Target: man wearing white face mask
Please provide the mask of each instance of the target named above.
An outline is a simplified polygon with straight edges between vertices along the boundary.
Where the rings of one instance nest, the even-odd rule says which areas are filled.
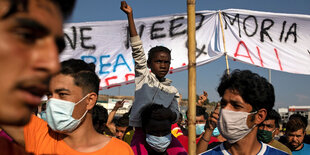
[[[92,109],[96,103],[99,89],[99,79],[95,72],[95,66],[88,64],[81,60],[70,59],[61,63],[61,72],[52,77],[49,84],[49,91],[46,111],[47,117],[47,123],[33,115],[29,124],[23,128],[23,134],[26,151],[36,154],[72,154],[76,155],[83,154],[95,155],[100,154],[133,154],[133,152],[128,144],[115,138],[110,138],[95,131],[92,121]]]
[[[286,155],[287,153],[272,147],[257,140],[257,134],[258,124],[262,123],[265,119],[268,111],[270,111],[274,105],[275,98],[273,86],[264,78],[247,70],[244,71],[236,70],[230,75],[224,74],[219,85],[218,90],[219,95],[222,97],[220,104],[221,108],[218,113],[213,113],[211,116],[212,118],[207,128],[213,128],[217,125],[222,136],[227,139],[227,141],[212,149],[206,152],[202,153],[203,155],[212,154],[263,154],[280,154]]]

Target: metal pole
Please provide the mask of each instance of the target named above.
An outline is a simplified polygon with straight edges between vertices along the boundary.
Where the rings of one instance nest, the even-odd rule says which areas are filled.
[[[195,127],[196,121],[195,116],[196,118],[196,44],[195,33],[196,29],[195,14],[195,0],[187,0],[187,7],[188,21],[187,19],[188,26],[187,30],[188,34],[188,99],[189,103],[188,108],[188,126],[189,134],[188,143],[189,149],[188,151],[189,155],[196,155],[196,131]]]

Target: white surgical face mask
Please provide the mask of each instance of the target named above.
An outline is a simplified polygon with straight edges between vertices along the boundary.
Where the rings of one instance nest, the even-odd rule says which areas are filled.
[[[71,132],[76,129],[76,128],[80,123],[81,121],[85,116],[88,110],[87,109],[81,118],[77,120],[72,117],[72,114],[75,106],[85,99],[88,95],[86,95],[86,96],[76,103],[68,101],[52,98],[47,101],[47,106],[46,110],[47,118],[47,122],[50,128],[55,131],[62,132]]]
[[[249,112],[237,112],[224,109],[221,109],[218,123],[218,127],[223,137],[226,138],[229,143],[234,143],[238,141],[244,137],[251,132],[255,125],[251,128],[250,129],[247,125],[247,119],[248,115],[255,113],[257,112],[247,113]]]
[[[155,151],[160,152],[164,152],[170,144],[171,142],[172,136],[171,138],[171,133],[168,134],[164,136],[156,136],[148,134],[146,134],[146,141]]]

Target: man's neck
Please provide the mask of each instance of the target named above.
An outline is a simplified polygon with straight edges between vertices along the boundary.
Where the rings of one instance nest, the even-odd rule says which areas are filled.
[[[250,133],[243,138],[237,142],[232,144],[230,144],[227,142],[224,143],[225,149],[232,154],[240,155],[241,154],[256,154],[260,151],[261,147],[262,147],[260,142],[258,142],[257,137],[257,127],[255,127]]]
[[[298,151],[302,149],[304,145],[303,142],[300,146],[295,149],[292,150],[294,151]]]
[[[96,151],[104,147],[110,140],[110,138],[98,133],[94,128],[92,123],[92,119],[90,114],[87,114],[85,120],[78,126],[76,130],[75,130],[71,133],[67,134],[67,136],[63,139],[65,143],[73,149],[80,152],[91,152]]]

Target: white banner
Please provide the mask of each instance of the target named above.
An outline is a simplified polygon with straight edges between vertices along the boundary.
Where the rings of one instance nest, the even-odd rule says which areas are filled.
[[[261,12],[255,11],[230,9],[222,11],[222,17],[227,53],[230,58],[250,64],[266,68],[298,74],[310,74],[310,15],[285,14]],[[221,38],[221,51],[223,51],[223,43]],[[221,32],[219,37],[223,36]]]
[[[132,83],[134,78],[134,67],[131,48],[129,42],[128,28],[127,20],[121,21],[92,22],[86,23],[73,23],[65,25],[65,38],[67,46],[66,50],[61,55],[61,61],[66,60],[71,58],[82,59],[87,62],[92,62],[96,64],[96,70],[101,80],[100,86],[103,88],[109,88],[125,84]],[[187,47],[187,18],[186,14],[177,14],[174,15],[146,18],[135,19],[137,30],[141,37],[146,54],[146,56],[149,49],[157,45],[163,45],[172,50],[172,59],[170,73],[187,69],[188,60]],[[203,65],[222,56],[222,52],[217,51],[214,47],[216,39],[217,20],[218,20],[216,12],[206,11],[196,13],[196,27],[197,31],[196,35],[197,39],[197,51],[196,55],[197,59],[197,65]]]
[[[222,10],[222,17],[227,53],[229,57],[235,60],[258,66],[292,73],[305,74],[310,74],[310,15],[284,14],[232,9]],[[82,59],[87,62],[92,62],[96,64],[96,71],[101,80],[100,86],[105,89],[126,84],[132,83],[134,78],[134,67],[129,40],[127,20],[121,21],[92,22],[80,23],[73,23],[65,25],[65,38],[67,46],[66,50],[60,56],[61,61],[66,60],[71,58]],[[146,56],[149,49],[157,45],[162,45],[167,47],[172,50],[172,59],[170,73],[187,69],[188,59],[187,50],[187,17],[185,13],[165,16],[135,19],[137,30],[141,37],[146,54]],[[196,49],[197,65],[202,65],[212,61],[222,56],[224,51],[219,13],[215,11],[201,11],[196,13]]]

